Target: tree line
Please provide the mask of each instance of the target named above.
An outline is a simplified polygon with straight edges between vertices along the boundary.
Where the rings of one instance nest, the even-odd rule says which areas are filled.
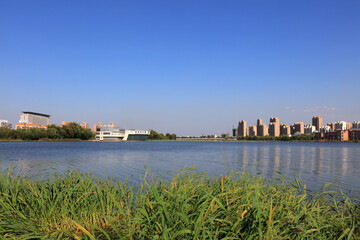
[[[20,129],[11,129],[4,127],[0,127],[0,139],[7,140],[45,140],[49,139],[53,140],[60,139],[58,140],[65,139],[71,139],[88,140],[94,137],[94,135],[90,129],[86,128],[82,128],[79,124],[75,123],[71,123],[61,127],[53,124],[48,126],[47,129],[40,128]]]
[[[157,133],[156,131],[152,130],[151,129],[149,137],[146,139],[153,140],[176,140],[177,137],[176,134],[174,134],[166,133],[165,135],[161,133]]]

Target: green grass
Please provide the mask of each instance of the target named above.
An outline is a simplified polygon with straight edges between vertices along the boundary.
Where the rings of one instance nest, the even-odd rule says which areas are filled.
[[[360,229],[360,207],[358,201],[346,197],[339,193],[324,190],[312,196],[306,191],[306,187],[296,180],[292,183],[269,180],[242,173],[217,177],[208,177],[203,174],[197,174],[190,170],[180,171],[169,182],[146,173],[141,183],[137,186],[131,186],[126,182],[120,182],[115,179],[104,179],[76,171],[67,172],[63,174],[54,174],[49,177],[27,177],[23,174],[14,173],[14,168],[10,168],[0,176],[0,238],[5,239],[359,239]]]

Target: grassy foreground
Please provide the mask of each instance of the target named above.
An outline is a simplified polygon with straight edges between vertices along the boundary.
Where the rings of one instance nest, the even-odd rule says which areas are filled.
[[[125,182],[120,182],[115,179],[103,179],[75,171],[36,180],[15,173],[10,169],[0,176],[0,239],[222,239],[360,239],[360,211],[358,202],[342,196],[336,196],[331,192],[324,191],[311,197],[297,180],[292,184],[281,181],[276,182],[245,174],[238,174],[222,177],[207,177],[202,174],[196,174],[191,171],[181,171],[169,182],[146,174],[138,187],[130,186]]]

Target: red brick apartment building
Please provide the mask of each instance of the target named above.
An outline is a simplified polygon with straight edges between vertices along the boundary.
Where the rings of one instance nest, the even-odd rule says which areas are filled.
[[[322,133],[317,133],[315,134],[315,138],[320,141],[356,141],[360,140],[360,129],[351,129],[347,130],[340,130]]]

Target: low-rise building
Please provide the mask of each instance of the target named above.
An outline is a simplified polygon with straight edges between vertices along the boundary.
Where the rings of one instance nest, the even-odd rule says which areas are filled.
[[[348,141],[349,139],[349,131],[347,130],[338,130],[334,131],[326,132],[315,133],[315,139],[319,140],[320,141]]]
[[[355,128],[348,130],[349,134],[349,140],[352,141],[359,141],[360,139],[360,128]]]
[[[4,127],[9,128],[11,129],[12,127],[12,123],[11,123],[7,120],[0,120],[0,127]]]
[[[19,123],[16,125],[16,129],[24,129],[39,128],[47,129],[48,125],[40,125],[36,124],[24,123]]]
[[[145,130],[127,129],[123,129],[116,125],[117,124],[111,123],[113,124],[105,125],[100,125],[98,124],[96,128],[96,139],[100,141],[145,141],[150,134],[150,130]]]

